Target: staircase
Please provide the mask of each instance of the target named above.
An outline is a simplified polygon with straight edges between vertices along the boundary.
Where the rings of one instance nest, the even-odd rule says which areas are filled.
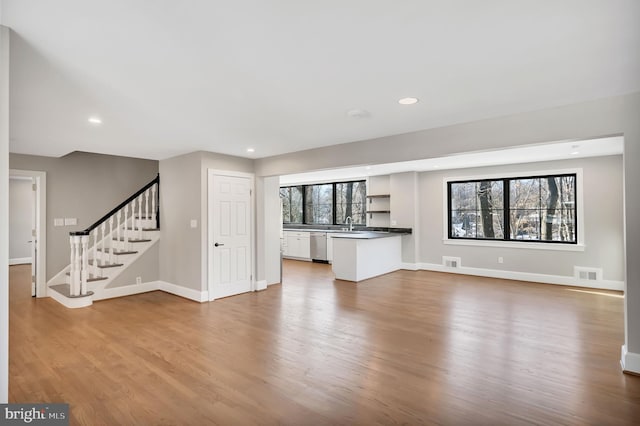
[[[70,233],[70,264],[61,271],[48,282],[47,294],[55,300],[69,308],[77,308],[89,306],[95,301],[123,295],[122,288],[112,289],[108,286],[124,271],[159,241],[159,175],[154,179],[99,220],[84,230]],[[139,292],[134,289],[128,288],[130,293]],[[130,286],[144,286],[141,282]]]

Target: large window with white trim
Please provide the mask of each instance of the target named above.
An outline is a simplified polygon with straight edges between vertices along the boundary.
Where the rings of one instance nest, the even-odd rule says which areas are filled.
[[[577,244],[576,173],[568,174],[453,181],[447,183],[448,209],[448,238],[455,239],[518,241],[573,244]]]

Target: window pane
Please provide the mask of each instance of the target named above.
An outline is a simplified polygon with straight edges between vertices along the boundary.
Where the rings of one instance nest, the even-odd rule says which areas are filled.
[[[302,186],[297,186],[295,187],[286,187],[280,188],[280,197],[282,201],[282,217],[283,223],[302,223]]]
[[[333,224],[333,184],[323,184],[321,185],[313,185],[305,186],[305,223],[314,224]]]
[[[366,225],[366,216],[365,212],[366,206],[366,185],[364,181],[358,182],[354,182],[340,183],[336,184],[336,224],[346,224],[346,218],[351,217],[354,225]]]
[[[482,180],[484,181],[450,183],[450,189],[452,214],[450,218],[452,237],[467,238],[498,239],[504,239],[503,220],[503,180]]]
[[[566,176],[549,176],[527,179],[510,179],[510,205],[512,209],[511,218],[511,238],[547,241],[577,242],[575,228],[575,174]],[[525,225],[524,219],[517,221],[513,218],[518,214],[513,210],[525,209],[533,214],[533,210],[537,210],[536,216],[540,226],[535,233],[535,238],[528,230],[533,226]]]
[[[512,209],[528,209],[532,208],[535,209],[539,208],[540,200],[540,179],[536,178],[531,179],[512,179],[509,181],[510,195],[510,203],[509,207]]]
[[[476,238],[476,213],[467,211],[452,211],[451,218],[451,237],[468,238]]]
[[[477,182],[465,182],[463,183],[451,183],[451,210],[476,210],[476,192]]]
[[[519,209],[510,211],[511,229],[511,238],[517,240],[540,240],[540,219],[539,210],[535,209]]]

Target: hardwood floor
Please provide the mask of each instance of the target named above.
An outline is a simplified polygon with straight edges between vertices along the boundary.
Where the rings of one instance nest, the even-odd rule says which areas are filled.
[[[620,293],[426,272],[401,271],[357,284],[333,280],[329,265],[285,261],[285,283],[265,290],[202,304],[159,292],[97,302],[90,308],[69,311],[52,300],[29,298],[28,268],[10,267],[10,402],[69,402],[72,424],[154,425],[259,424],[320,425],[327,424],[426,424],[465,425],[572,424],[613,425],[636,424],[640,418],[640,377],[621,374],[619,362],[623,333],[623,300]]]

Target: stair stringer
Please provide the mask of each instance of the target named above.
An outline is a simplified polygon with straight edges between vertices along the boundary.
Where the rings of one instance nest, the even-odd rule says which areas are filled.
[[[136,254],[118,255],[118,261],[124,264],[120,267],[111,268],[104,274],[109,277],[105,280],[96,281],[88,283],[88,290],[95,292],[92,297],[94,301],[107,299],[122,296],[118,292],[114,293],[109,285],[140,258],[146,254],[152,247],[159,243],[160,237],[158,232],[155,232],[156,235],[149,235],[151,231],[145,236],[152,241],[143,243],[135,243]],[[141,290],[145,287],[145,283],[116,287],[119,289],[130,288],[132,294],[151,290]],[[141,291],[136,291],[134,287],[140,286]]]

